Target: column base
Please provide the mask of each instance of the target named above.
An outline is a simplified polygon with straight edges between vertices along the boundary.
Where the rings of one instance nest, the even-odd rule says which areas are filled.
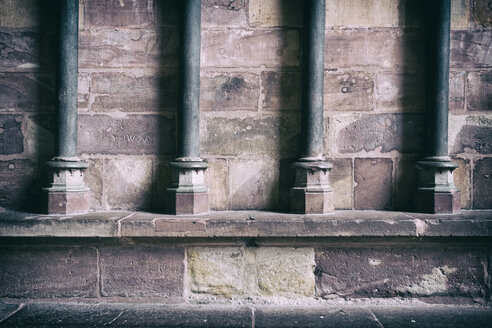
[[[416,207],[419,212],[436,214],[439,213],[456,213],[460,211],[461,203],[461,196],[459,190],[443,193],[439,192],[427,191],[417,191],[416,200]]]
[[[168,213],[174,215],[182,215],[191,214],[191,215],[207,213],[210,211],[209,205],[209,201],[208,192],[200,193],[183,193],[175,192],[175,193],[168,191]]]
[[[87,213],[90,209],[90,201],[91,197],[90,190],[75,192],[71,191],[59,192],[61,191],[52,192],[48,190],[43,190],[42,197],[43,213],[50,214],[82,214]]]
[[[310,214],[322,214],[334,212],[334,192],[329,183],[329,172],[333,165],[325,161],[317,161],[302,161],[292,164],[296,171],[296,178],[294,186],[291,190],[291,212],[295,213]]]

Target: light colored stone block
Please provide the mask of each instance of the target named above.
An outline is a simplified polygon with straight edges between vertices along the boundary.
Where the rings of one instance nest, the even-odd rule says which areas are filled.
[[[249,22],[252,27],[265,27],[288,26],[302,26],[302,0],[290,0],[286,1],[282,0],[249,0]]]
[[[209,194],[210,208],[213,210],[228,210],[228,165],[227,160],[223,159],[206,159],[206,161],[209,165],[209,167],[205,172],[205,178],[206,184],[209,190]]]
[[[470,0],[451,0],[451,29],[467,29],[470,24]]]
[[[352,0],[348,1],[344,0],[331,0],[326,2],[326,26],[332,26],[355,27],[396,27],[399,23],[399,2],[395,0]]]
[[[471,168],[470,161],[465,159],[453,158],[452,161],[458,163],[459,166],[453,172],[453,181],[456,186],[460,190],[461,198],[461,208],[466,209],[470,209],[471,205]]]

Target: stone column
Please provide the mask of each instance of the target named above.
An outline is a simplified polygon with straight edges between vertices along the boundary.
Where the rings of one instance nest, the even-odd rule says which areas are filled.
[[[42,189],[42,212],[57,214],[64,214],[87,213],[90,208],[90,193],[89,188],[85,186],[83,176],[88,164],[80,160],[77,155],[77,115],[78,63],[78,28],[79,6],[78,0],[62,0],[60,4],[60,23],[59,38],[60,42],[59,46],[60,50],[57,77],[57,112],[58,120],[56,144],[56,156],[46,163],[49,171],[49,183],[47,187]]]
[[[323,116],[324,70],[325,9],[325,0],[305,0],[304,5],[303,50],[302,95],[302,132],[301,157],[293,166],[296,172],[295,184],[291,191],[291,210],[298,213],[317,214],[332,212],[334,207],[333,202],[333,190],[329,184],[329,172],[333,165],[323,158],[323,151],[324,121]]]
[[[180,47],[179,87],[178,152],[178,156],[170,165],[172,169],[172,186],[167,189],[168,199],[168,211],[172,214],[196,214],[209,212],[208,190],[205,183],[204,172],[209,166],[200,158],[199,151],[200,146],[199,137],[199,106],[200,84],[200,62],[201,0],[182,0],[181,6],[180,37],[179,41]]]
[[[427,130],[426,157],[417,163],[419,171],[419,182],[417,192],[417,210],[422,212],[439,213],[447,213],[460,211],[460,192],[454,185],[452,172],[458,165],[450,160],[448,153],[448,113],[449,79],[450,31],[450,0],[435,0],[429,1],[427,11],[428,19],[427,34],[428,38],[427,47],[427,95],[426,100]]]

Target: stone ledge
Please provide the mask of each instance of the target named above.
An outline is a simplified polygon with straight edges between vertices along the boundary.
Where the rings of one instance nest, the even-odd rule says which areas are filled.
[[[95,212],[82,215],[42,215],[8,211],[0,212],[0,237],[95,237],[118,238],[122,237],[219,238],[253,238],[257,237],[272,238],[283,238],[306,237],[312,238],[333,237],[492,237],[492,210],[464,211],[458,214],[426,214],[374,211],[336,211],[330,214],[318,215],[304,215],[254,211],[238,211],[212,212],[206,215],[184,216],[165,215],[142,212]]]
[[[250,327],[414,327],[489,327],[492,320],[492,312],[490,308],[482,307],[442,306],[333,306],[325,307],[291,306],[203,305],[174,305],[150,303],[101,303],[97,304],[83,303],[52,303],[8,304],[0,303],[0,327],[41,327],[64,326],[85,327],[108,326],[131,327]]]

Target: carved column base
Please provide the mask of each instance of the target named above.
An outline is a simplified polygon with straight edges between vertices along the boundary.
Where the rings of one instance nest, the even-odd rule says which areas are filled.
[[[294,186],[291,190],[291,212],[295,213],[310,214],[323,214],[333,212],[334,208],[334,192],[329,183],[329,172],[333,164],[323,161],[300,161],[293,164],[296,171],[296,178]]]
[[[459,189],[453,184],[453,170],[459,166],[450,160],[447,156],[445,157],[429,157],[417,163],[419,171],[419,182],[416,195],[416,208],[418,212],[431,213],[455,213],[460,211],[461,203],[461,195]]]
[[[208,192],[205,182],[204,172],[208,167],[207,163],[195,159],[191,161],[183,160],[178,160],[170,163],[172,170],[172,186],[166,190],[167,195],[167,212],[174,215],[191,214],[199,214],[208,213],[210,210]]]
[[[49,214],[80,214],[87,213],[90,209],[90,190],[84,183],[84,173],[88,166],[87,163],[76,159],[68,161],[54,159],[53,161],[47,162],[49,173],[49,185],[41,190],[41,212]]]

